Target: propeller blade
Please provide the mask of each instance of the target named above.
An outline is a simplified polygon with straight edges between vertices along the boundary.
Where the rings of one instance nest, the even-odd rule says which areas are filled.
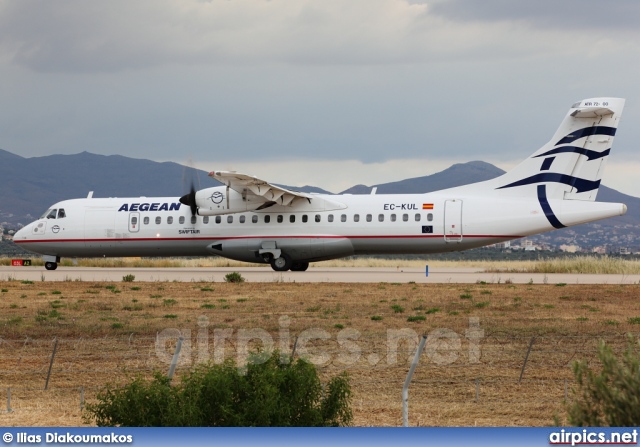
[[[195,216],[197,213],[196,195],[196,191],[194,186],[192,183],[189,193],[181,197],[179,200],[182,204],[189,206],[191,210],[192,216]]]

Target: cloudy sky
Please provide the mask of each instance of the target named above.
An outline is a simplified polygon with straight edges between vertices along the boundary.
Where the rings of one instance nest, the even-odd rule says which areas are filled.
[[[88,152],[193,164],[200,169],[237,170],[279,183],[301,186],[309,183],[336,192],[360,182],[367,185],[432,174],[460,161],[483,160],[508,169],[549,140],[572,103],[588,97],[613,96],[628,98],[603,183],[628,194],[640,196],[640,149],[640,3],[636,0],[597,1],[593,0],[149,0],[63,0],[52,2],[29,0],[0,0],[0,148],[27,157]]]

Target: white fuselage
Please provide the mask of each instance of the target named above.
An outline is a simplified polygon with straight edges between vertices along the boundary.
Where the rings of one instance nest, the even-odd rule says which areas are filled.
[[[52,209],[64,209],[64,218],[42,218],[28,225],[16,234],[14,241],[25,249],[49,256],[66,257],[165,256],[198,256],[217,255],[249,262],[263,262],[259,250],[273,246],[284,251],[295,260],[314,261],[363,254],[421,254],[462,250],[491,244],[553,229],[536,200],[483,198],[475,196],[452,196],[443,191],[439,193],[400,195],[355,195],[323,196],[343,205],[337,209],[318,211],[310,202],[307,210],[299,205],[294,213],[290,208],[277,205],[261,211],[204,217],[191,215],[190,208],[179,203],[178,198],[94,198],[67,200],[53,205]],[[618,206],[602,217],[621,214],[620,204],[602,204]],[[580,202],[586,209],[601,204]]]
[[[233,171],[213,171],[208,174],[223,185],[190,192],[179,198],[76,199],[57,203],[41,218],[16,233],[14,241],[25,248],[44,255],[46,269],[55,269],[60,257],[132,256],[196,256],[217,255],[249,262],[268,262],[277,271],[307,269],[309,262],[362,254],[423,254],[462,250],[625,214],[625,204],[595,202],[605,163],[609,155],[624,103],[622,98],[590,98],[573,104],[550,141],[510,171],[495,179],[425,194],[383,195],[337,195],[309,194],[290,190],[251,176]]]

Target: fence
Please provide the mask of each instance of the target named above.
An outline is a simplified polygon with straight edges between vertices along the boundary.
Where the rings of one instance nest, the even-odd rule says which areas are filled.
[[[550,425],[554,416],[563,417],[565,401],[572,396],[571,389],[574,385],[571,364],[576,360],[595,361],[598,341],[602,339],[617,351],[625,349],[627,340],[624,334],[603,337],[547,335],[532,337],[496,333],[482,336],[477,345],[473,338],[443,334],[429,338],[410,387],[410,425]],[[178,339],[174,334],[159,334],[155,337],[141,337],[131,334],[125,337],[105,338],[0,340],[0,396],[6,396],[6,405],[0,405],[0,418],[17,425],[80,425],[84,402],[92,401],[104,383],[122,384],[134,375],[150,376],[157,369],[166,374]],[[358,425],[402,425],[402,390],[409,366],[419,340],[409,334],[391,334],[357,334],[357,338],[316,338],[304,342],[273,337],[275,348],[296,346],[296,355],[304,356],[316,363],[325,378],[344,370],[350,374],[353,393],[354,422]],[[195,336],[185,339],[177,369],[177,377],[201,360],[219,361],[224,358],[241,359],[240,352],[246,348],[240,338],[229,337],[212,343]],[[248,347],[260,346],[255,333]]]

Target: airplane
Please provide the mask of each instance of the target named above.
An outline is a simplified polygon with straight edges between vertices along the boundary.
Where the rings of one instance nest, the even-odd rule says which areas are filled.
[[[92,198],[92,191],[87,198],[61,201],[53,205],[37,220],[20,229],[14,236],[14,242],[25,249],[43,255],[46,270],[55,270],[62,257],[130,257],[220,256],[240,261],[269,264],[276,271],[304,271],[314,262],[357,255],[424,254],[465,250],[625,214],[626,204],[595,201],[605,166],[624,105],[625,99],[601,97],[582,100],[572,105],[551,140],[513,169],[492,180],[422,194],[338,195],[297,192],[248,175],[230,171],[213,171],[209,175],[224,185],[191,191],[182,197]]]

